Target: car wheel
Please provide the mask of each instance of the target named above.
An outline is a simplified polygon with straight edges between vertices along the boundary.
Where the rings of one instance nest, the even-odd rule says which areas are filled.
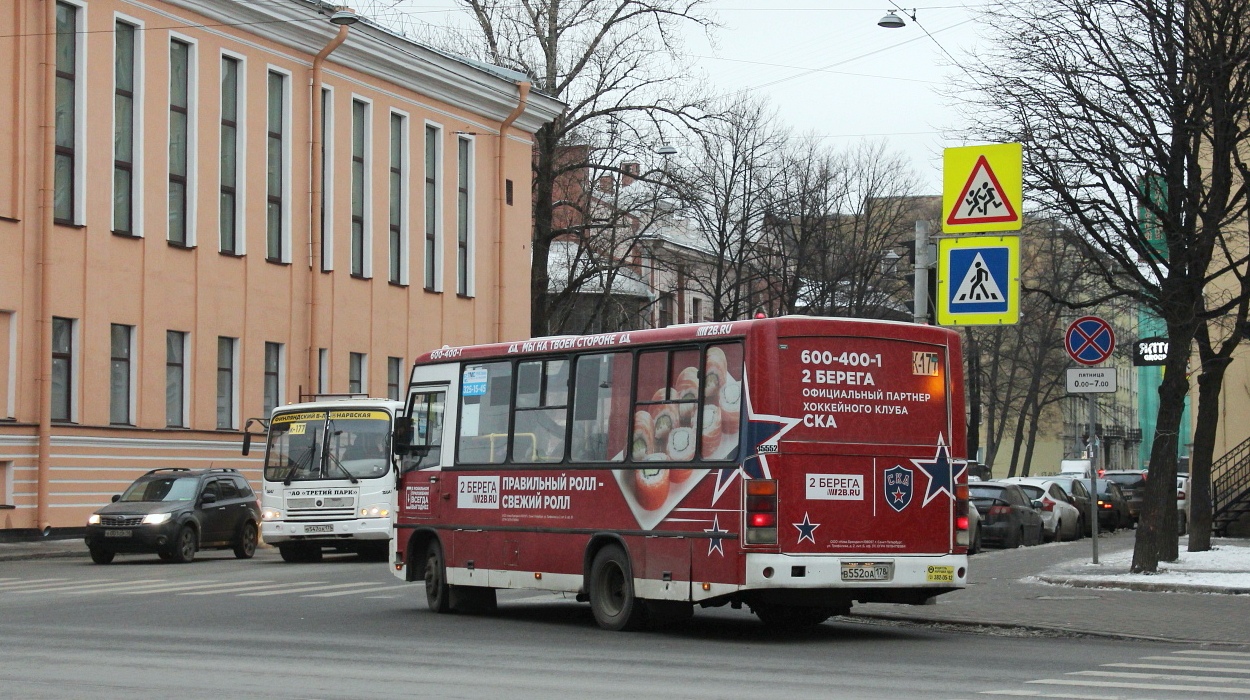
[[[233,547],[233,551],[236,558],[243,559],[248,559],[253,557],[257,546],[258,532],[256,524],[252,521],[248,520],[241,526],[237,540]]]
[[[589,591],[589,599],[594,617],[601,628],[612,631],[617,631],[638,629],[644,622],[645,606],[635,596],[629,559],[623,549],[616,545],[610,545],[601,549],[596,555],[591,566]]]
[[[427,604],[430,610],[437,613],[447,613],[450,609],[450,593],[446,578],[446,572],[442,549],[438,541],[434,540],[430,542],[426,552],[426,559],[424,579]]]
[[[983,549],[983,543],[980,529],[978,528],[973,542],[973,546],[969,553],[973,554],[980,553]]]
[[[89,549],[92,561],[96,564],[105,565],[111,563],[114,559],[115,553],[112,551],[97,547],[90,547]]]
[[[183,526],[179,531],[174,541],[171,559],[179,563],[188,563],[193,560],[197,549],[197,545],[196,534],[193,528],[189,526]]]
[[[1023,525],[1018,530],[1014,531],[1004,538],[1003,549],[1014,549],[1020,547],[1023,541],[1025,535]]]

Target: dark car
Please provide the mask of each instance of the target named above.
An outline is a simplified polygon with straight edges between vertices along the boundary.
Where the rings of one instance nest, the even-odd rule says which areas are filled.
[[[193,470],[178,468],[163,468],[150,471],[140,477],[110,504],[96,511],[88,520],[85,539],[93,561],[98,564],[109,564],[117,553],[155,553],[165,560],[190,563],[198,549],[231,548],[239,559],[251,558],[257,546],[260,516],[259,504],[246,479],[233,469],[215,469]]]
[[[1095,482],[1098,488],[1099,526],[1112,533],[1118,528],[1131,526],[1133,521],[1129,511],[1128,499],[1124,495],[1120,487],[1116,482],[1105,479],[1100,479]]]
[[[981,516],[981,538],[986,543],[994,543],[1006,548],[1014,548],[1023,545],[1039,544],[1043,538],[1044,523],[1036,507],[1027,497],[1018,485],[998,482],[975,482],[969,484],[969,496]]]
[[[1102,477],[1118,484],[1127,503],[1130,521],[1136,523],[1139,518],[1141,504],[1144,498],[1146,476],[1147,472],[1140,470],[1110,470],[1103,473]]]

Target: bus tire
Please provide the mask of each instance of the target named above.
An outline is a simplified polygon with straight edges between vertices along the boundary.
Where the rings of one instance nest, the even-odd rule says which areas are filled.
[[[424,578],[427,603],[430,610],[437,613],[446,613],[451,610],[450,601],[450,591],[447,582],[446,569],[441,546],[437,540],[432,540],[426,548]]]
[[[645,604],[635,597],[630,563],[627,555],[622,548],[616,545],[607,545],[597,552],[591,566],[588,590],[590,603],[596,622],[601,628],[611,631],[627,631],[639,629],[644,624]]]

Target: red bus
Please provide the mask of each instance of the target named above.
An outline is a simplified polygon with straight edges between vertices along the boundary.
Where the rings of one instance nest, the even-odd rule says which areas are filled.
[[[423,581],[431,610],[494,608],[496,589],[533,589],[569,592],[590,603],[598,625],[613,630],[639,627],[649,615],[689,615],[695,606],[746,605],[766,624],[788,628],[816,624],[861,602],[919,603],[966,585],[968,535],[960,337],[948,329],[885,321],[786,317],[434,350],[415,361],[404,418],[397,420],[395,448],[401,462],[391,552],[393,572],[404,581]]]

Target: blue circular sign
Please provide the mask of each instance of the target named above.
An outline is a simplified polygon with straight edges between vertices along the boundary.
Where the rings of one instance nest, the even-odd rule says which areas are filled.
[[[1096,365],[1109,358],[1115,347],[1115,333],[1106,321],[1098,317],[1086,316],[1073,321],[1068,327],[1065,336],[1065,347],[1070,357],[1077,362],[1084,365]]]

